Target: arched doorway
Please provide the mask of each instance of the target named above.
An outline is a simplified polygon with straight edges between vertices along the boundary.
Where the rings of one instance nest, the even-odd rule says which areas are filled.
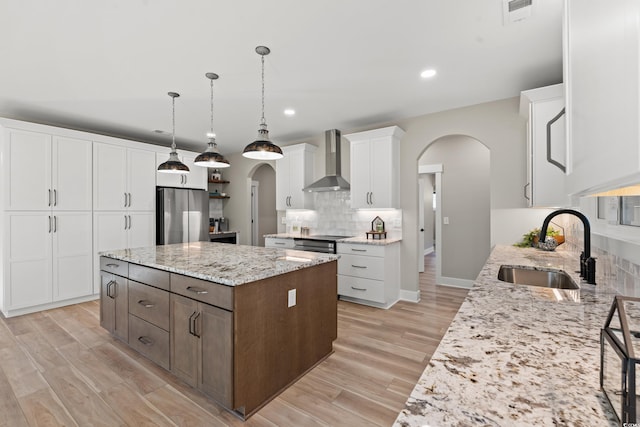
[[[432,179],[439,204],[435,211],[435,239],[436,265],[436,281],[440,284],[464,287],[470,287],[484,264],[490,252],[490,150],[477,139],[464,135],[448,135],[437,139],[427,146],[418,159],[419,169],[434,165],[441,165],[439,175],[435,174],[436,179]],[[423,189],[419,197],[419,204],[426,205],[425,193]],[[418,253],[424,253],[424,246]],[[425,222],[429,220],[425,214]],[[424,228],[425,223],[419,225]]]
[[[249,178],[250,184],[250,208],[251,233],[250,244],[254,246],[264,246],[264,234],[277,234],[277,222],[276,197],[275,170],[270,164],[262,164],[255,168]]]

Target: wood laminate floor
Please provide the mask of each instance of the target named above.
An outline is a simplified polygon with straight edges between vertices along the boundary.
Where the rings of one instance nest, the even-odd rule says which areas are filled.
[[[0,426],[241,426],[388,426],[392,424],[467,294],[466,290],[434,285],[434,256],[427,256],[426,272],[420,275],[421,302],[417,303],[399,302],[387,311],[345,302],[338,301],[338,338],[334,343],[334,353],[245,422],[228,413],[203,395],[116,340],[99,326],[99,303],[95,301],[8,319],[0,317]]]

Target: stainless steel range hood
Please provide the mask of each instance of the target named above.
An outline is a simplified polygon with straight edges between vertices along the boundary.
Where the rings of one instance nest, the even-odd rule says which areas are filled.
[[[350,185],[341,175],[341,135],[340,131],[335,129],[325,131],[326,169],[326,176],[304,188],[303,191],[310,192],[337,191],[350,191]]]

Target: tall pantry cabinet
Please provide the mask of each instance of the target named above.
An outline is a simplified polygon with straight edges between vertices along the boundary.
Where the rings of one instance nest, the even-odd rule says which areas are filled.
[[[0,277],[0,307],[5,315],[18,314],[31,307],[90,296],[93,292],[92,271],[91,164],[92,142],[72,136],[67,132],[55,132],[55,128],[34,125],[3,119],[0,123],[0,134],[2,150],[2,171],[0,175],[4,194],[2,204],[1,251],[2,273]]]

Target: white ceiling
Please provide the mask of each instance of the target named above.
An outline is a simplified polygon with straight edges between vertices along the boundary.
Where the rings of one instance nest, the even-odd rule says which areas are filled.
[[[168,90],[182,94],[176,101],[176,139],[179,147],[203,151],[210,122],[209,82],[204,73],[213,71],[221,76],[214,84],[214,124],[221,153],[236,153],[255,138],[260,118],[260,57],[253,49],[264,44],[273,51],[265,59],[265,113],[272,140],[283,145],[317,136],[326,129],[337,128],[346,131],[443,110],[516,96],[522,90],[562,82],[562,0],[534,0],[532,18],[503,26],[503,0],[326,0],[322,1],[276,0],[215,1],[211,0],[0,0],[0,116],[117,135],[159,144],[170,144],[171,100]],[[437,76],[427,81],[418,77],[422,69],[437,68]],[[295,117],[284,117],[283,110],[288,107],[296,109]],[[155,129],[167,131],[169,135],[154,134]]]

